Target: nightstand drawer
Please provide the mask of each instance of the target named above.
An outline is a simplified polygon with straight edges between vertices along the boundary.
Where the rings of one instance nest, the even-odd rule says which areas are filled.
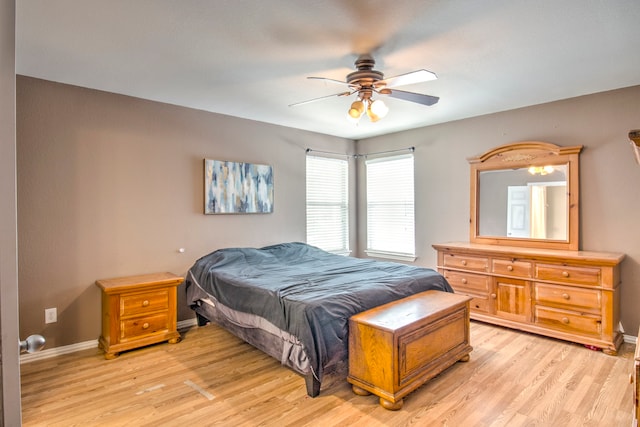
[[[494,259],[492,263],[492,272],[498,274],[510,276],[521,277],[531,277],[532,273],[532,263],[525,261],[516,261],[500,259]]]
[[[444,267],[463,269],[473,271],[488,272],[489,268],[489,263],[488,258],[471,256],[454,254],[445,254],[443,259]]]
[[[162,289],[157,291],[134,294],[126,294],[121,296],[120,302],[121,302],[120,313],[121,317],[130,316],[162,310],[166,310],[168,308],[169,300],[169,294],[167,289]]]
[[[486,276],[466,273],[450,271],[444,271],[443,275],[454,289],[465,290],[483,295],[487,295],[489,291],[490,281],[490,277]]]
[[[536,303],[547,305],[563,306],[569,310],[587,311],[599,313],[601,309],[601,299],[602,295],[601,291],[593,289],[588,289],[572,287],[535,283],[534,288],[534,299]]]
[[[587,314],[540,306],[535,306],[535,313],[534,317],[535,323],[547,326],[564,332],[590,335],[597,336],[601,335],[601,321],[600,317]]]
[[[543,264],[538,264],[536,267],[536,273],[535,278],[541,280],[546,280],[563,282],[575,284],[580,284],[598,286],[601,282],[601,270],[598,268],[593,268],[572,266]]]
[[[169,327],[168,314],[166,313],[161,313],[159,314],[132,319],[123,320],[121,328],[121,339],[124,340],[132,338],[136,338],[143,335],[151,335],[157,333],[163,333],[167,331]]]

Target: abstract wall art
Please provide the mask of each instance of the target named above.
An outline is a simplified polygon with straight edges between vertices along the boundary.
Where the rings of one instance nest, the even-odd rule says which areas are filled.
[[[273,213],[274,190],[273,171],[271,166],[247,163],[204,159],[204,166],[205,214],[265,213]]]

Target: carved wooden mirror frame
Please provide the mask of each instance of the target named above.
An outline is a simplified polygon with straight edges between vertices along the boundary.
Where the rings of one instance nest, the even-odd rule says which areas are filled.
[[[535,141],[528,141],[508,144],[497,147],[479,156],[469,158],[471,177],[470,184],[470,241],[474,243],[553,249],[579,250],[579,155],[583,146],[561,147],[550,143]],[[568,169],[566,174],[567,182],[567,226],[566,239],[558,240],[500,236],[484,236],[479,234],[480,178],[480,172],[506,170],[537,166],[541,167],[548,165],[567,165]]]

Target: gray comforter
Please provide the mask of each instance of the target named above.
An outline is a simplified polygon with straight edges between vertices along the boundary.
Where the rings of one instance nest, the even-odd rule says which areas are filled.
[[[303,243],[285,243],[257,249],[249,248],[231,248],[218,250],[197,260],[188,273],[186,279],[187,303],[195,307],[201,294],[200,288],[223,304],[235,310],[260,316],[298,338],[307,352],[315,378],[321,381],[324,367],[332,363],[334,354],[347,355],[348,339],[348,319],[354,314],[413,294],[432,289],[453,292],[446,279],[434,270],[390,262],[385,262],[335,255]]]

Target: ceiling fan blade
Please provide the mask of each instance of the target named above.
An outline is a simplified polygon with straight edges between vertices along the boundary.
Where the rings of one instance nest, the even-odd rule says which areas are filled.
[[[439,97],[411,92],[403,91],[395,89],[389,89],[390,93],[386,94],[390,97],[412,102],[430,106],[435,104],[439,101]]]
[[[345,91],[347,92],[343,92],[324,96],[308,100],[295,103],[291,104],[289,104],[289,107],[299,106],[302,105],[318,101],[337,96],[347,96],[352,94],[355,92],[349,91]]]
[[[392,87],[407,85],[429,81],[437,79],[437,75],[433,72],[426,70],[422,69],[382,80],[378,82],[374,85],[377,87],[381,86]]]
[[[338,84],[351,87],[354,86],[344,81],[337,80],[323,77],[315,77],[311,76],[313,77],[307,77],[307,79],[309,79],[322,80],[331,83]]]

